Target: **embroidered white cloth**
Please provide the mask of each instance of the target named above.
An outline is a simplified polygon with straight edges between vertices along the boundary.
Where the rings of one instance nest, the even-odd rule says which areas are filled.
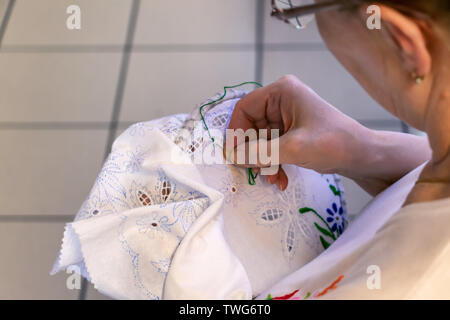
[[[422,164],[417,168],[377,196],[352,223],[343,235],[318,257],[283,279],[260,295],[258,299],[292,299],[299,300],[316,298],[329,299],[450,299],[450,233],[448,229],[450,222],[450,198],[421,203],[417,203],[401,207],[424,167]]]
[[[194,159],[205,150],[222,153],[218,142],[223,136],[235,104],[246,94],[242,91],[230,90],[224,98],[204,109],[205,123],[199,121],[201,117],[198,106],[190,115],[183,114],[136,124],[127,129],[116,141],[90,193],[73,222],[66,225],[61,251],[55,263],[52,274],[74,265],[78,266],[82,275],[92,282],[101,293],[119,299],[250,299],[314,258],[340,236],[346,226],[345,203],[338,177],[333,175],[322,175],[313,171],[292,166],[285,166],[289,179],[289,187],[283,193],[258,176],[252,186],[249,182],[248,170],[227,164],[200,164]],[[220,132],[213,144],[205,128],[206,123],[210,132]],[[216,101],[220,94],[207,101]]]

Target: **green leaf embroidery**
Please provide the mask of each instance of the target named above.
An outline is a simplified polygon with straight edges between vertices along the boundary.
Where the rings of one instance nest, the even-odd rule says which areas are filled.
[[[327,230],[323,228],[316,223],[314,223],[314,224],[319,231],[326,236],[330,237],[330,238],[334,239],[334,235]]]
[[[268,294],[267,298],[265,299],[268,300],[272,300],[271,294]]]
[[[328,229],[330,235],[326,234],[329,236],[334,240],[336,240],[336,235],[335,237],[334,233],[329,225],[314,209],[308,207],[304,207],[299,209],[299,213],[302,214],[309,212],[313,212],[324,224]]]
[[[340,190],[339,190],[334,186],[330,184],[329,187],[333,193],[333,194],[337,196],[341,196],[341,194]]]
[[[303,214],[309,212],[313,212],[317,214],[317,212],[313,209],[308,207],[304,207],[299,209],[300,214]]]
[[[310,291],[309,293],[308,291],[306,295],[304,298],[304,300],[308,299],[311,295]]]
[[[330,245],[327,241],[326,242],[322,236],[320,236],[320,240],[322,245],[323,245],[324,249],[327,249]]]

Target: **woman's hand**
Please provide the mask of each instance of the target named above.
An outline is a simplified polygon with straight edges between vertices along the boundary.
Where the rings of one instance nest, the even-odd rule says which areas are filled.
[[[330,105],[297,78],[288,75],[269,85],[255,90],[240,100],[237,104],[230,120],[229,129],[279,129],[279,163],[284,164],[292,164],[324,173],[338,173],[353,179],[369,192],[377,193],[430,157],[429,145],[424,138],[399,133],[375,131],[368,129]],[[266,177],[270,183],[277,185],[280,190],[284,190],[289,182],[281,166],[277,173]],[[391,163],[394,159],[398,163]]]

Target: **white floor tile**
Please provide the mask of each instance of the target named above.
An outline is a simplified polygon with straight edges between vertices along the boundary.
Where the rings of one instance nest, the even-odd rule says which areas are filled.
[[[225,1],[217,0],[163,1],[145,0],[141,2],[135,39],[135,44],[173,44],[238,43],[253,43],[255,39],[255,30],[256,0],[229,0]]]
[[[37,1],[17,0],[5,36],[3,46],[54,45],[99,45],[104,44],[109,45],[113,44],[122,45],[125,41],[132,0],[97,0],[93,1],[87,0],[41,0]],[[79,5],[81,12],[81,30],[68,30],[66,22],[70,15],[65,12],[70,5]]]
[[[132,55],[120,119],[122,121],[145,121],[172,114],[191,112],[195,106],[219,92],[223,92],[223,86],[238,84],[245,81],[254,80],[254,54],[246,52],[215,53],[136,53]]]
[[[92,284],[89,284],[88,287],[86,294],[85,300],[112,300],[112,299],[104,295],[97,290],[96,290]]]
[[[60,247],[64,228],[63,223],[0,223],[0,255],[1,259],[0,268],[0,299],[76,299],[79,293],[77,289],[69,290],[66,285],[66,281],[69,274],[62,272],[54,276],[50,276],[49,273],[52,267]]]
[[[0,87],[2,91],[0,98],[0,122],[9,121],[29,122],[44,121],[110,121],[118,79],[121,57],[121,53],[52,53],[0,53]]]
[[[6,12],[8,5],[9,1],[2,0],[1,2],[0,0],[0,22],[2,22]]]
[[[1,152],[0,171],[1,180],[0,187],[0,215],[75,215],[89,192],[102,165],[106,140],[106,130],[86,130],[82,131],[64,130],[0,130],[0,148]]]

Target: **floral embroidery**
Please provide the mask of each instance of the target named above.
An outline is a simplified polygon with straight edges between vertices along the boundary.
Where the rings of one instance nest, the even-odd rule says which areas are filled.
[[[316,210],[306,207],[304,207],[299,209],[299,213],[302,215],[308,212],[313,212],[325,225],[327,229],[324,228],[315,222],[314,225],[320,233],[323,233],[319,237],[321,243],[324,249],[327,249],[330,245],[330,243],[324,239],[322,235],[326,236],[330,238],[334,241],[336,240],[337,236],[335,236],[334,232],[330,227],[326,221],[318,214]]]
[[[114,207],[119,202],[121,202],[121,197],[124,197],[126,195],[126,191],[121,183],[120,179],[120,175],[125,172],[125,171],[119,163],[118,160],[123,157],[123,154],[116,152],[112,152],[107,159],[97,178],[97,179],[93,187],[93,191],[96,192],[96,196],[99,198],[105,199],[104,201]]]
[[[117,228],[118,238],[123,250],[129,255],[129,263],[127,267],[132,269],[135,285],[147,298],[160,299],[165,278],[173,254],[191,226],[209,205],[209,200],[205,195],[174,179],[161,168],[143,169],[142,165],[149,157],[149,149],[144,141],[141,145],[133,142],[131,147],[122,148],[125,144],[119,143],[120,152],[114,150],[108,158],[87,200],[76,218],[91,218],[102,214],[113,213],[122,220]],[[242,200],[255,203],[255,208],[251,213],[262,227],[282,229],[281,246],[284,254],[288,261],[296,254],[301,240],[317,253],[321,250],[319,239],[324,234],[309,216],[298,213],[300,204],[304,202],[305,191],[299,177],[294,176],[286,192],[280,192],[272,186],[275,200],[267,203],[267,195],[272,193],[270,188],[257,188],[248,185],[246,170],[231,166],[211,166],[214,175],[225,177],[220,181],[214,181],[212,186],[224,195],[224,206],[235,206]],[[191,132],[198,129],[204,130],[202,126],[194,128],[193,119],[186,119],[185,115],[168,117],[158,122],[139,123],[130,127],[125,135],[128,140],[132,136],[134,141],[143,141],[153,137],[145,137],[149,131],[156,130],[163,133],[186,152],[192,155],[204,144],[211,141],[182,139],[179,134],[181,129],[186,129]],[[232,105],[228,103],[227,107],[219,106],[207,114],[207,121],[214,127],[225,128],[231,114]],[[336,197],[342,198],[339,186],[329,183],[330,189]],[[299,289],[289,294],[274,299],[295,299]],[[149,208],[126,213],[124,211],[143,207]],[[336,238],[334,232],[341,232],[336,221],[336,229],[330,233]],[[342,215],[336,203],[335,213]],[[309,291],[304,298],[311,296]],[[259,178],[256,183],[263,182]],[[216,170],[222,170],[219,175]]]
[[[344,275],[341,275],[328,286],[322,290],[318,290],[313,293],[309,292],[308,290],[303,298],[305,300],[310,298],[311,297],[317,298],[323,296],[329,292],[331,290],[332,290],[336,289],[338,284],[344,277]],[[282,296],[272,297],[270,293],[266,298],[266,300],[297,300],[301,299],[301,296],[299,296],[300,292],[301,289],[297,289],[292,292]]]
[[[107,203],[105,201],[101,201],[99,197],[97,196],[91,196],[84,202],[77,216],[77,220],[82,219],[91,218],[97,216],[101,214],[108,214],[113,212],[113,210],[112,209],[108,207]]]
[[[316,295],[315,296],[315,297],[319,297],[325,295],[329,290],[333,290],[337,288],[337,284],[345,277],[342,275],[341,275],[334,281],[333,281],[331,285],[327,287],[322,291]]]
[[[246,196],[241,187],[242,185],[241,181],[243,176],[241,170],[235,170],[231,169],[227,174],[226,172],[224,177],[220,179],[220,185],[218,189],[224,196],[224,200],[225,204],[229,205],[230,204],[234,207],[236,207],[239,200],[245,200]]]
[[[158,129],[168,136],[172,139],[176,136],[178,135],[180,128],[182,128],[187,117],[187,115],[181,114],[180,115],[176,115],[163,119],[161,119],[161,121],[158,125]]]
[[[124,162],[125,170],[130,173],[135,173],[140,171],[143,162],[148,156],[148,150],[142,150],[142,148],[138,146],[135,151],[128,151],[127,154],[127,160]]]
[[[181,225],[184,231],[186,232],[197,218],[199,213],[204,211],[205,208],[209,206],[209,199],[204,197],[198,192],[189,192],[187,197],[185,200],[176,202],[173,209],[173,215]]]
[[[162,232],[171,232],[170,227],[175,223],[168,223],[169,220],[167,216],[159,217],[157,213],[152,213],[150,217],[143,218],[136,221],[136,225],[139,226],[139,232],[147,234],[151,239],[158,238],[163,238]]]
[[[146,297],[153,300],[159,300],[161,296],[159,296],[148,289],[143,280],[140,273],[140,254],[131,247],[126,238],[125,233],[125,227],[128,217],[122,216],[118,231],[118,238],[124,250],[128,253],[131,258],[131,262],[133,273],[134,283],[137,288],[139,288]]]
[[[149,299],[159,299],[162,291],[163,278],[157,280],[159,276],[164,277],[168,270],[171,256],[191,225],[209,204],[209,199],[199,192],[187,189],[183,184],[179,186],[177,182],[170,179],[161,169],[157,169],[155,173],[139,176],[140,181],[134,180],[127,183],[128,187],[126,189],[123,179],[123,175],[142,171],[141,165],[147,156],[144,148],[139,147],[125,153],[113,151],[106,161],[88,198],[84,203],[77,216],[76,220],[90,218],[104,214],[119,213],[122,219],[118,229],[118,238],[123,248],[130,256],[135,286]],[[161,215],[156,211],[150,212],[137,219],[123,215],[122,211],[142,207],[152,207],[156,209],[169,206],[173,212],[172,216]],[[163,251],[156,255],[157,259],[147,260],[149,254],[147,246],[164,241],[165,246]],[[148,274],[149,266],[155,270],[155,274]],[[138,233],[129,233],[133,228],[137,228]],[[147,273],[144,274],[140,271],[145,269]],[[180,187],[181,193],[177,192]],[[152,250],[152,255],[156,254]]]
[[[148,131],[150,131],[154,129],[154,128],[151,122],[139,122],[141,123],[136,123],[130,126],[127,130],[128,134],[133,137],[135,136],[139,136],[144,137]]]
[[[160,278],[157,275],[164,277],[168,271],[172,255],[175,251],[188,229],[209,203],[209,200],[200,193],[195,191],[179,194],[174,191],[177,187],[175,182],[170,180],[160,172],[159,183],[160,187],[156,187],[160,196],[145,194],[157,201],[165,201],[161,204],[153,203],[154,208],[172,207],[173,216],[172,220],[169,216],[159,214],[157,211],[146,213],[141,218],[135,218],[126,216],[122,216],[122,221],[119,227],[119,240],[124,250],[130,255],[134,278],[136,287],[141,289],[142,293],[151,299],[160,299],[164,282],[164,278]],[[131,227],[130,225],[133,221],[138,230],[138,234],[144,235],[147,240],[141,239],[134,233],[127,232]],[[148,265],[152,266],[156,273],[149,273]],[[143,190],[139,184],[135,184],[135,190]],[[155,256],[160,258],[150,260],[146,258]],[[170,193],[166,188],[170,185]],[[161,240],[165,244],[161,247]]]
[[[156,268],[159,273],[167,274],[170,264],[170,259],[161,259],[157,261],[152,261],[151,264]]]
[[[298,289],[290,293],[283,296],[277,297],[272,298],[272,300],[287,300],[294,296],[299,290]]]
[[[343,232],[348,223],[345,217],[345,213],[341,200],[341,205],[339,206],[333,201],[331,208],[327,208],[326,211],[328,215],[326,221],[318,214],[316,210],[308,207],[304,207],[299,209],[299,214],[304,214],[310,212],[314,213],[320,220],[323,223],[324,227],[315,222],[314,225],[321,234],[319,237],[321,243],[324,249],[326,249],[330,246],[330,242],[336,240]],[[323,237],[327,237],[327,240]]]
[[[162,171],[159,171],[159,176],[158,181],[157,181],[155,186],[156,196],[157,197],[156,201],[159,203],[172,202],[177,200],[175,198],[177,194],[176,188],[176,184],[171,181]]]
[[[342,206],[338,206],[333,201],[332,206],[332,208],[327,208],[327,212],[329,216],[326,218],[327,222],[331,224],[331,227],[332,231],[337,231],[339,235],[342,234],[345,227],[346,221],[343,215],[343,210]]]
[[[287,189],[283,192],[275,191],[278,196],[278,201],[270,202],[264,202],[257,206],[255,210],[250,213],[256,217],[257,223],[269,227],[279,227],[283,228],[283,237],[281,240],[282,249],[285,257],[289,262],[293,257],[298,247],[301,237],[307,245],[317,253],[320,251],[315,240],[316,234],[305,217],[297,214],[298,207],[302,201],[302,192],[300,189],[300,184],[297,179],[293,179]]]
[[[155,201],[152,197],[151,193],[146,186],[143,185],[134,181],[133,181],[129,190],[127,199],[129,200],[129,208],[137,208],[143,206],[147,206],[152,205]]]
[[[346,201],[344,195],[344,191],[341,185],[341,179],[338,175],[334,174],[333,175],[334,185],[330,183],[329,179],[328,178],[326,179],[329,184],[329,187],[331,191],[332,191],[334,195],[339,197],[341,208],[342,206],[344,214],[345,216],[347,212],[346,207]]]

